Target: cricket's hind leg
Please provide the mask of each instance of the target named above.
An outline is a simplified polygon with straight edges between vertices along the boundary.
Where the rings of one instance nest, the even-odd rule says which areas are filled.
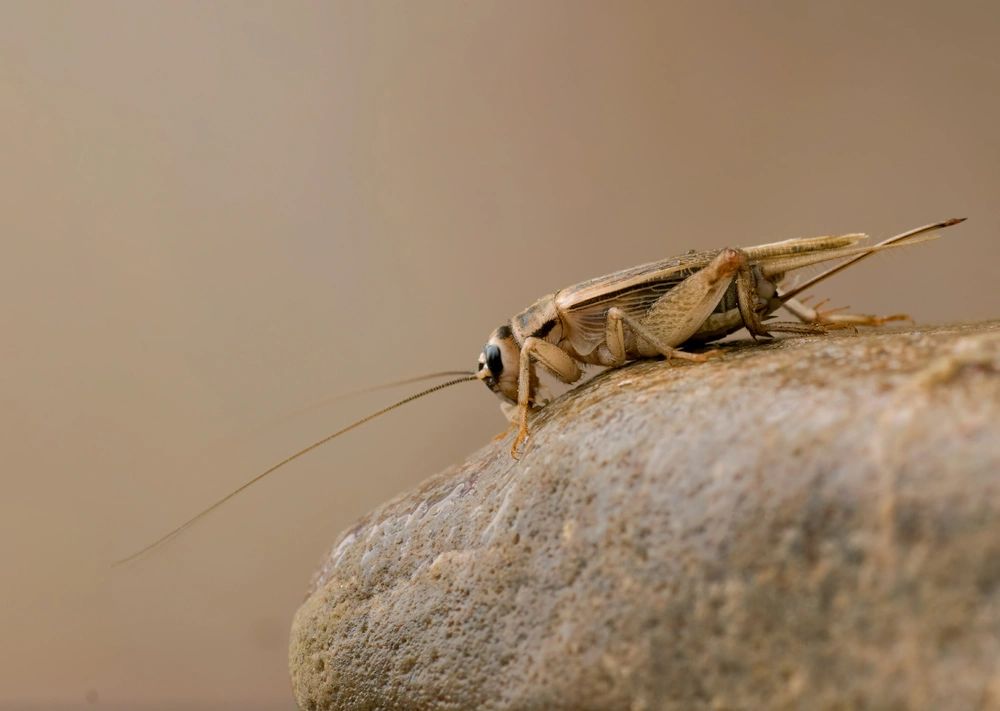
[[[615,368],[631,358],[654,356],[656,352],[669,359],[681,359],[701,362],[720,352],[691,353],[678,348],[695,335],[713,311],[746,259],[744,253],[734,249],[722,249],[707,265],[690,275],[665,293],[642,315],[633,314],[617,306],[610,307],[606,316],[605,342],[597,350],[597,360],[603,365]],[[626,338],[626,326],[634,337]]]
[[[911,320],[907,314],[895,314],[887,316],[881,316],[862,314],[844,313],[845,307],[825,310],[821,308],[827,301],[822,301],[813,306],[809,306],[803,301],[795,298],[791,298],[784,302],[783,306],[804,324],[810,326],[817,326],[825,329],[838,328],[850,328],[860,326],[878,327],[890,322]]]
[[[743,260],[736,275],[736,284],[737,306],[745,328],[754,340],[761,338],[772,338],[772,331],[805,335],[823,333],[827,330],[825,324],[808,320],[802,323],[786,321],[764,321],[770,300],[761,295],[759,285],[748,260]]]
[[[624,328],[626,324],[632,332],[651,346],[661,355],[668,359],[677,359],[698,362],[704,362],[715,356],[721,355],[721,350],[715,349],[699,353],[691,353],[672,346],[643,321],[633,318],[617,307],[612,307],[607,314],[607,328],[606,347],[609,354],[601,359],[603,365],[610,367],[617,367],[624,364],[626,360]]]

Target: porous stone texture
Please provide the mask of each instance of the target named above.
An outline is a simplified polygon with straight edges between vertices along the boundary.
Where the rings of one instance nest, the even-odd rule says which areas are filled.
[[[534,418],[531,438],[520,462],[509,457],[510,435],[371,513],[342,535],[321,567],[292,627],[290,662],[295,696],[304,709],[997,709],[1000,697],[1000,322],[911,331],[787,339],[767,344],[732,343],[721,361],[700,364],[644,362],[608,372],[555,401]]]

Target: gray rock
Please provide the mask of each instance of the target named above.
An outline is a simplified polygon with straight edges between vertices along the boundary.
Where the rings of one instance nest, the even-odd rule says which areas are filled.
[[[789,339],[762,345],[734,344],[723,361],[689,365],[647,361],[607,373],[560,398],[536,416],[527,450],[519,463],[509,457],[510,435],[372,513],[338,539],[294,620],[289,661],[296,698],[302,709],[972,709],[1000,707],[1000,322],[915,331]]]

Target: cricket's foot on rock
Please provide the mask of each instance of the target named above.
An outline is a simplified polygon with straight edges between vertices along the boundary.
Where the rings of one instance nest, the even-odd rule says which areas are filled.
[[[727,359],[683,368],[650,361],[607,373],[551,404],[532,424],[532,446],[514,463],[504,442],[493,442],[469,459],[373,512],[341,536],[317,575],[312,592],[295,617],[291,642],[291,675],[301,709],[1000,709],[1000,322],[905,332],[794,338],[729,350]]]

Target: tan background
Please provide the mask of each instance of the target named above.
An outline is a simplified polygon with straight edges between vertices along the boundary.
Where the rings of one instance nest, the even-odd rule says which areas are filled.
[[[489,330],[539,295],[585,277],[685,250],[860,229],[880,236],[952,215],[971,218],[944,240],[867,263],[822,288],[835,302],[880,312],[910,311],[922,323],[997,317],[1000,207],[1000,6],[993,3],[464,3],[4,3],[0,8],[0,444],[0,708],[292,708],[285,661],[288,625],[317,560],[339,531],[371,507],[478,447],[505,425],[492,396],[473,383],[400,411],[294,464],[151,557],[112,571],[110,561],[129,553],[285,454],[388,400],[390,394],[367,396],[282,420],[281,416],[346,389],[434,369],[471,367]]]

